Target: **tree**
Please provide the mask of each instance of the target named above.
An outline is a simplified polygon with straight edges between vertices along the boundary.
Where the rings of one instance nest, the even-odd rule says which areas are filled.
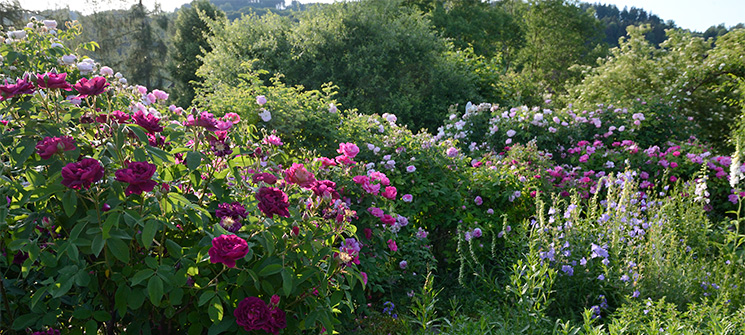
[[[174,84],[173,92],[177,106],[189,106],[195,95],[193,82],[199,80],[196,71],[202,64],[201,56],[213,50],[207,40],[210,31],[207,20],[220,22],[226,15],[207,0],[196,0],[191,2],[190,6],[180,9],[173,26],[173,42],[169,50],[169,62],[167,67]]]
[[[601,45],[602,37],[602,30],[592,11],[585,11],[575,2],[564,0],[533,0],[518,8],[524,23],[525,39],[525,46],[520,50],[519,61],[525,71],[529,71],[534,79],[545,82],[549,92],[562,92],[566,81],[577,76],[567,71],[571,66],[577,64],[592,64],[599,56],[604,54],[604,50]]]
[[[204,65],[199,71],[204,77],[206,86],[213,81],[237,81],[235,73],[242,62],[258,59],[256,67],[270,71],[270,75],[282,73],[288,85],[301,85],[309,89],[320,89],[324,83],[331,82],[339,87],[338,99],[348,108],[357,108],[364,113],[395,113],[401,122],[413,127],[435,129],[445,116],[449,105],[479,98],[476,88],[474,75],[470,73],[447,53],[452,48],[431,29],[431,24],[423,14],[417,10],[402,6],[399,0],[337,3],[324,6],[316,6],[298,14],[295,20],[270,14],[261,17],[247,16],[228,25],[223,29],[216,29],[215,37],[210,39],[213,51],[204,56]]]
[[[164,55],[168,51],[164,41],[154,30],[158,28],[162,31],[167,25],[167,20],[155,20],[158,25],[154,27],[150,15],[140,0],[138,4],[132,6],[129,13],[129,19],[130,23],[133,28],[131,39],[132,43],[128,51],[127,58],[125,62],[129,78],[133,82],[141,83],[149,88],[162,88],[164,85],[165,75],[162,69],[165,65],[165,59],[159,55]]]

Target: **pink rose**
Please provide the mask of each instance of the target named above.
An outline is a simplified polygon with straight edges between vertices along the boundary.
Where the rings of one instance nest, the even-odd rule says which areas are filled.
[[[360,150],[358,146],[356,144],[352,143],[340,143],[337,152],[346,156],[350,158],[350,159],[355,157],[359,152]]]
[[[293,163],[291,167],[285,170],[285,178],[288,182],[296,184],[304,188],[311,188],[316,180],[314,174],[306,170],[303,164]]]
[[[246,256],[249,250],[247,242],[243,239],[235,235],[221,235],[212,239],[212,246],[208,251],[211,263],[222,263],[230,268],[234,268],[237,260]]]
[[[395,241],[391,239],[390,238],[387,242],[389,248],[392,252],[396,252],[398,249],[398,248]]]
[[[413,198],[414,197],[410,194],[406,194],[402,196],[402,200],[405,202],[412,202]]]

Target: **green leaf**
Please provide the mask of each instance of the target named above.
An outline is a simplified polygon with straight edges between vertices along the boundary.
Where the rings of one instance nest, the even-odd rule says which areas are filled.
[[[283,280],[283,289],[285,297],[289,296],[292,290],[293,284],[293,277],[291,273],[285,268],[283,268],[281,272],[281,273]]]
[[[110,232],[112,228],[116,225],[118,226],[118,223],[121,217],[121,213],[112,214],[114,213],[108,215],[105,221],[104,222],[102,231],[103,239],[107,239],[110,238]]]
[[[145,225],[141,235],[142,243],[145,248],[149,248],[151,246],[155,236],[161,225],[160,221],[154,220],[149,220]]]
[[[189,169],[193,171],[194,170],[200,165],[202,157],[201,153],[195,152],[188,152],[186,156],[186,164]]]
[[[153,276],[155,272],[151,269],[145,269],[138,272],[132,277],[131,281],[131,285],[134,286]]]
[[[228,330],[232,326],[235,324],[235,320],[232,318],[224,318],[220,323],[216,323],[214,324],[209,328],[208,335],[216,335],[224,332]]]
[[[108,246],[110,251],[112,252],[114,257],[125,263],[129,263],[130,259],[129,249],[127,244],[120,239],[116,238],[111,238],[106,241],[107,246]]]
[[[33,314],[26,314],[19,317],[15,318],[13,324],[12,323],[12,328],[18,330],[30,327],[32,325],[38,320],[39,320],[40,316],[32,313]]]
[[[208,308],[208,314],[210,319],[213,323],[219,321],[221,321],[223,317],[223,307],[221,302],[219,298],[218,297],[214,297],[210,302],[210,304]]]
[[[135,133],[135,134],[142,143],[148,143],[148,138],[144,130],[139,126],[132,124],[130,124],[124,127],[127,129]]]
[[[276,264],[270,264],[266,266],[259,271],[259,276],[264,277],[272,275],[278,273],[282,270],[282,264],[278,264],[274,263]]]
[[[175,161],[172,155],[167,152],[162,150],[158,148],[147,145],[145,147],[148,152],[149,153],[157,159],[153,159],[154,164],[162,165],[165,163],[174,163]]]
[[[215,291],[205,291],[200,297],[198,301],[198,306],[202,306],[208,302],[210,300],[215,297],[216,294]]]
[[[71,189],[67,191],[66,191],[62,198],[64,212],[68,216],[72,216],[75,212],[77,205],[77,195],[75,191]]]
[[[97,311],[93,313],[93,315],[94,319],[100,322],[102,322],[107,321],[111,319],[111,316],[108,312],[104,311]]]
[[[32,310],[38,302],[45,297],[48,289],[48,287],[44,286],[37,290],[32,297],[31,301],[31,305],[30,306]]]
[[[142,292],[142,290],[138,290],[134,292],[133,292],[127,296],[127,302],[130,309],[135,310],[139,309],[142,305],[144,301],[145,297],[145,292]]]
[[[131,290],[128,285],[120,284],[115,294],[115,305],[117,312],[121,315],[125,315],[127,308],[127,297],[131,294]]]
[[[11,151],[11,155],[15,161],[15,167],[17,168],[23,166],[27,159],[34,153],[35,149],[36,143],[33,139],[29,138],[25,138],[17,145],[16,149]]]
[[[100,235],[96,235],[93,239],[91,245],[91,250],[93,254],[97,257],[99,256],[101,251],[102,251],[105,244],[103,237]]]
[[[182,248],[179,244],[172,240],[167,238],[166,243],[167,250],[170,256],[176,258],[181,258],[183,254],[182,249]]]
[[[85,325],[86,333],[89,334],[97,334],[98,326],[97,322],[94,320],[88,320]]]
[[[158,306],[163,296],[163,281],[158,276],[154,276],[149,279],[147,287],[149,298],[154,306]]]

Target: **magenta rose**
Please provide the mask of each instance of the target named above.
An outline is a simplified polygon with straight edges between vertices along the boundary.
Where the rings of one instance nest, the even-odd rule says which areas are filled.
[[[391,215],[386,214],[381,217],[380,218],[381,222],[389,226],[391,226],[396,223],[396,219],[391,216]]]
[[[146,115],[143,111],[139,110],[134,113],[132,117],[135,123],[145,129],[148,133],[152,134],[162,132],[164,128],[159,124],[160,119],[151,114]]]
[[[87,158],[77,162],[71,163],[62,168],[61,174],[63,179],[62,184],[67,187],[78,190],[82,188],[89,189],[92,184],[102,179],[104,174],[104,168],[98,160],[91,158]]]
[[[336,190],[336,183],[332,181],[328,180],[321,180],[315,182],[311,188],[315,195],[327,199],[339,199],[340,196]]]
[[[223,263],[226,267],[234,268],[237,260],[245,257],[249,250],[247,242],[243,239],[235,235],[221,235],[212,239],[212,247],[209,249],[210,263]]]
[[[232,127],[233,123],[229,121],[222,121],[215,118],[213,114],[202,110],[196,118],[191,114],[187,116],[187,121],[183,124],[186,126],[194,126],[203,127],[209,131],[224,131],[229,129]]]
[[[158,184],[151,179],[157,167],[156,165],[145,162],[131,162],[126,169],[120,169],[115,172],[116,180],[121,182],[130,183],[125,192],[126,195],[135,194],[140,194],[143,192],[150,192]]]
[[[64,136],[66,137],[46,137],[36,145],[36,152],[40,155],[42,159],[47,159],[51,158],[54,154],[61,153],[65,151],[73,150],[76,148],[74,139],[71,137]]]
[[[316,180],[314,174],[306,170],[303,164],[293,163],[291,167],[285,170],[285,178],[288,182],[293,183],[305,188],[309,188],[313,185]]]
[[[396,188],[392,186],[387,186],[389,187],[386,187],[384,192],[381,195],[386,198],[393,200],[397,199],[396,198],[397,193],[397,189]]]
[[[236,323],[247,331],[265,329],[271,317],[271,312],[266,304],[260,299],[256,297],[248,297],[239,302],[237,307],[234,311],[234,315],[236,319]]]
[[[89,80],[86,78],[82,78],[73,86],[80,94],[76,98],[81,100],[90,96],[102,94],[109,85],[105,78],[99,76],[93,78]]]
[[[46,73],[37,75],[37,84],[40,88],[53,89],[61,89],[67,91],[71,91],[72,87],[66,80],[67,73],[63,73],[59,74],[51,72]]]
[[[252,176],[252,182],[253,180],[254,184],[258,184],[261,181],[268,184],[275,184],[277,180],[277,177],[272,174],[268,173],[257,173]]]
[[[278,188],[270,187],[261,187],[254,197],[258,200],[258,207],[267,217],[272,218],[276,214],[282,217],[289,217],[290,215],[288,209],[289,205],[288,200],[288,195]]]
[[[33,84],[25,78],[18,78],[15,84],[8,84],[7,79],[5,81],[5,85],[0,85],[0,100],[6,100],[11,98],[17,95],[26,94],[30,94],[34,93],[35,89]]]

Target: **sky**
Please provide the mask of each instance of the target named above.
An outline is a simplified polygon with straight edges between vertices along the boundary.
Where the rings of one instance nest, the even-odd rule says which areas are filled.
[[[635,7],[644,9],[646,12],[654,14],[666,21],[673,20],[678,27],[702,32],[712,25],[724,24],[727,28],[740,23],[745,23],[745,0],[587,0],[586,2],[597,2],[607,4],[614,4],[621,10],[625,7]],[[25,9],[38,10],[69,6],[72,10],[77,10],[87,14],[95,10],[100,11],[115,8],[127,8],[139,0],[34,0],[20,2]],[[157,1],[163,11],[170,12],[191,1],[190,0],[142,0],[146,7],[152,9]],[[333,0],[299,0],[303,3],[314,2],[333,2]]]

